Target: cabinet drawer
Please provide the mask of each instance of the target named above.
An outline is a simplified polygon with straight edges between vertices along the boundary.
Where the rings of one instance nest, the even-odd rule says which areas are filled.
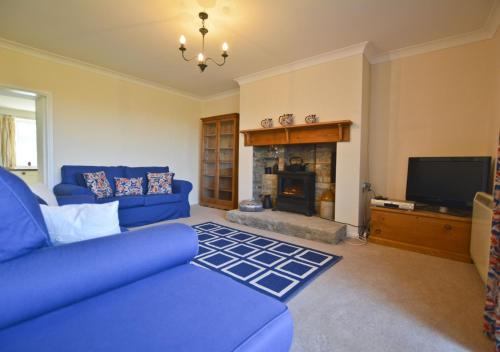
[[[417,220],[414,216],[384,212],[379,212],[373,209],[372,214],[372,234],[377,237],[406,242],[408,236],[413,236],[415,233],[417,224]]]
[[[462,218],[423,211],[409,211],[376,208],[372,207],[371,226],[371,232],[369,240],[375,243],[418,252],[466,262],[470,262],[469,248],[471,233],[471,218]]]
[[[463,222],[425,217],[417,217],[417,226],[418,240],[420,245],[452,252],[464,253],[468,253],[470,242],[470,224]]]

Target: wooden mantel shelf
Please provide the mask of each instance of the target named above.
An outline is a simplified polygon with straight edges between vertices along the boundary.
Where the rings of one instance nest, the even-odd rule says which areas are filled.
[[[350,140],[350,127],[353,121],[347,120],[342,120],[338,121],[332,121],[309,124],[294,125],[283,127],[264,128],[243,130],[239,132],[244,135],[244,146],[250,146],[279,145],[288,144],[324,143],[333,142],[345,142]]]

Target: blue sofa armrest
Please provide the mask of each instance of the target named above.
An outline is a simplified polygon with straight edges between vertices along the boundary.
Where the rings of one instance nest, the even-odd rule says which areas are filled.
[[[77,185],[61,183],[53,187],[54,194],[57,196],[62,196],[83,195],[94,195],[91,190],[85,187]]]
[[[0,330],[4,328],[73,303],[102,293],[176,266],[188,263],[198,253],[198,237],[191,227],[181,224],[167,224],[105,237],[59,246],[42,248],[31,253],[0,264],[0,280],[1,284],[0,295]]]
[[[193,187],[191,183],[191,182],[183,180],[175,180],[174,178],[172,187],[173,193],[181,193],[185,195],[187,197],[189,193],[192,189]]]
[[[77,185],[60,183],[53,188],[54,193],[57,199],[59,205],[73,204],[94,203],[96,202],[96,198],[94,193],[87,188]]]

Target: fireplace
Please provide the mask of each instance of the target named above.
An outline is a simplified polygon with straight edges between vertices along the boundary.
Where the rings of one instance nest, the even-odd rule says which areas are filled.
[[[309,144],[266,146],[257,146],[253,148],[253,199],[261,199],[263,194],[270,194],[275,205],[277,201],[278,181],[278,174],[265,174],[265,169],[277,165],[280,171],[286,171],[286,164],[290,164],[290,158],[295,157],[300,157],[307,166],[305,170],[315,174],[315,183],[314,188],[316,193],[314,198],[316,214],[319,212],[320,199],[325,191],[335,188],[336,158],[336,143],[324,143],[320,144]]]
[[[307,216],[311,216],[314,214],[315,204],[315,173],[306,171],[278,171],[278,191],[275,210],[287,211],[306,214]]]

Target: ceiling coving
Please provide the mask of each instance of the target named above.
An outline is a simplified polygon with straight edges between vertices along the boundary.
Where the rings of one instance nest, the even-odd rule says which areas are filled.
[[[0,47],[29,52],[59,61],[65,59],[72,64],[76,62],[127,76],[188,96],[205,99],[237,91],[242,78],[270,71],[277,72],[315,62],[337,55],[338,51],[345,53],[347,48],[369,42],[371,63],[389,60],[404,54],[422,52],[422,48],[438,48],[447,45],[491,38],[500,20],[500,0],[245,0],[101,0],[97,1],[81,0],[62,1],[58,0],[0,0]],[[182,33],[186,39],[186,55],[188,59],[201,52],[199,11],[207,12],[210,16],[204,23],[210,34],[206,37],[204,54],[222,62],[220,44],[225,41],[230,44],[231,52],[226,64],[219,70],[212,61],[201,75],[196,57],[188,64],[182,59],[177,42]]]
[[[226,59],[228,56],[227,49],[228,51],[228,46],[225,41],[222,45],[222,53],[221,55],[223,59],[222,63],[219,63],[215,60],[209,57],[205,57],[205,37],[209,30],[205,26],[205,20],[208,19],[208,14],[205,12],[200,12],[199,17],[202,21],[202,27],[199,28],[199,32],[201,33],[202,37],[202,45],[201,52],[197,55],[198,65],[202,73],[207,67],[207,62],[210,61],[214,62],[217,66],[222,66],[226,63]],[[186,39],[184,35],[181,35],[179,40],[180,44],[179,50],[181,51],[183,59],[186,61],[190,61],[194,59],[194,57],[188,59],[185,57],[186,45]]]

